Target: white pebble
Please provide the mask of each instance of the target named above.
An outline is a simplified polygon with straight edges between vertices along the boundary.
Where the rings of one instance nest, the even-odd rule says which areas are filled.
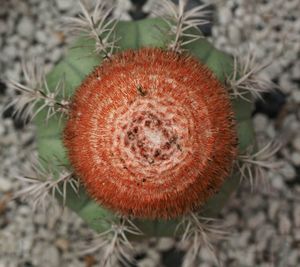
[[[34,25],[32,20],[28,17],[23,17],[20,21],[17,27],[17,31],[19,35],[25,38],[30,39],[31,39],[34,33]]]
[[[87,266],[85,262],[83,261],[78,260],[80,259],[74,259],[74,255],[72,255],[73,258],[69,265],[66,266],[82,267],[86,267]]]
[[[300,242],[300,229],[298,228],[293,228],[292,231],[293,231],[292,236],[293,236],[295,241]]]
[[[291,158],[291,159],[294,165],[295,164],[296,166],[300,166],[300,153],[297,152],[293,152]]]
[[[273,124],[272,124],[268,125],[268,126],[266,130],[267,136],[272,139],[273,139],[275,138],[277,133],[276,132],[275,128]]]
[[[7,192],[11,190],[12,188],[12,184],[10,180],[8,178],[0,177],[0,192]]]
[[[228,32],[229,38],[234,45],[236,45],[240,43],[241,39],[241,35],[240,31],[236,25],[232,24],[230,24],[228,28]]]
[[[282,174],[286,181],[287,180],[291,180],[295,178],[296,174],[295,168],[288,162],[284,162],[284,163],[281,169],[279,170],[280,174]]]
[[[5,128],[1,120],[0,123],[0,136],[4,134],[5,132]]]
[[[54,48],[55,47],[59,45],[60,43],[61,45],[62,40],[63,40],[61,35],[59,33],[55,32],[53,33],[49,33],[49,35],[46,45],[48,49]]]
[[[58,9],[64,11],[69,9],[73,6],[71,5],[74,5],[74,1],[72,0],[56,0],[57,7],[60,8]]]
[[[249,240],[251,237],[251,232],[247,230],[244,231],[240,234],[239,235],[238,237],[237,235],[235,240],[234,238],[235,244],[234,242],[235,246],[236,246],[240,248],[244,248],[249,244]]]
[[[57,62],[62,56],[62,52],[63,52],[60,48],[56,48],[51,54],[51,61],[53,62]]]
[[[259,114],[256,114],[253,121],[255,129],[258,132],[262,132],[266,130],[268,123],[268,119],[266,115],[258,113]]]
[[[59,262],[59,253],[55,246],[51,246],[47,248],[43,256],[45,257],[42,257],[45,262],[45,265],[50,267],[51,266],[55,267],[60,265]]]
[[[171,249],[174,245],[174,240],[172,238],[168,238],[164,237],[158,240],[158,242],[157,246],[156,246],[158,250],[164,252],[162,251],[167,251]]]
[[[300,151],[300,135],[298,135],[293,139],[292,143],[293,147],[298,151]]]
[[[0,34],[2,34],[6,32],[7,28],[6,29],[6,24],[4,23],[0,23]]]
[[[293,218],[295,226],[295,227],[299,228],[300,226],[300,206],[298,205],[294,205],[293,212]],[[299,238],[300,236],[300,231],[299,233]]]
[[[13,45],[8,45],[4,48],[3,52],[5,55],[11,58],[14,58],[16,55],[16,47]]]
[[[300,103],[300,90],[293,90],[292,93],[292,98],[296,103]]]
[[[298,259],[299,255],[299,252],[297,250],[296,248],[296,250],[292,250],[289,254],[288,259],[288,265],[291,266],[297,266],[297,263],[299,263]]]
[[[233,212],[229,213],[227,216],[226,214],[225,222],[226,226],[231,227],[237,224],[239,220],[239,217],[237,213],[236,212]]]
[[[22,205],[18,207],[18,211],[19,215],[24,216],[28,216],[29,213],[30,215],[31,210],[28,206],[24,205]]]
[[[33,236],[31,235],[27,235],[21,240],[20,241],[23,254],[24,252],[28,252],[32,249],[33,243]]]
[[[144,259],[140,261],[139,261],[137,266],[140,267],[156,267],[157,265],[157,263],[151,259],[149,258],[145,258],[147,259]]]
[[[229,23],[232,18],[232,14],[230,10],[227,8],[222,8],[219,12],[219,20],[220,24],[223,24],[224,25]]]
[[[299,79],[300,77],[300,61],[299,61],[295,63],[292,70],[292,78],[295,79]]]
[[[156,250],[150,249],[147,251],[148,258],[152,259],[151,260],[157,264],[160,260],[160,255]]]
[[[284,181],[283,180],[281,176],[279,175],[273,175],[271,181],[271,183],[274,189],[281,190],[285,187]]]
[[[271,221],[273,221],[275,218],[277,214],[280,207],[280,202],[274,199],[275,200],[271,199],[273,200],[269,201],[268,210],[268,215]]]
[[[37,41],[44,44],[47,43],[48,39],[48,37],[45,32],[46,31],[40,30],[36,32],[35,37]]]
[[[206,262],[213,262],[214,260],[214,256],[213,252],[206,247],[202,247],[200,251],[200,255],[199,255],[202,260]]]
[[[290,93],[292,91],[293,85],[293,84],[290,79],[290,75],[287,73],[282,73],[284,74],[280,75],[279,84],[281,90],[285,93]]]
[[[289,219],[286,214],[281,214],[283,215],[279,215],[279,233],[283,235],[289,234],[291,229],[291,223]]]
[[[254,229],[258,227],[264,223],[266,218],[265,214],[263,213],[265,212],[260,212],[250,218],[248,221],[248,224],[251,229]]]

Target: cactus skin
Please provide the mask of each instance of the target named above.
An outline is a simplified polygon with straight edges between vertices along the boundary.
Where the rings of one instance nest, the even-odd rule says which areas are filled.
[[[75,91],[84,79],[95,67],[101,63],[101,57],[97,56],[89,56],[93,42],[79,39],[74,46],[79,47],[75,49],[71,49],[65,59],[57,65],[47,77],[47,81],[49,85],[54,84],[63,75],[65,75],[66,81],[66,88],[69,94],[73,95]],[[117,37],[120,37],[118,44],[120,51],[128,49],[136,49],[144,47],[156,47],[163,48],[168,40],[166,36],[161,36],[154,25],[163,28],[168,26],[161,19],[148,19],[135,22],[119,22],[115,30]],[[62,142],[62,134],[65,122],[60,125],[55,117],[50,120],[47,127],[44,126],[44,116],[46,115],[41,112],[35,120],[37,125],[37,139],[39,156],[47,160],[57,159],[57,163],[69,164],[65,148]],[[228,55],[216,49],[208,42],[204,39],[200,39],[190,44],[185,47],[191,55],[195,57],[215,74],[221,83],[225,82],[225,77],[232,72],[232,58]],[[78,196],[70,190],[66,204],[77,213],[93,228],[97,231],[101,232],[105,230],[107,226],[101,222],[101,218],[114,218],[114,214],[110,211],[100,206],[86,194],[85,190],[82,187]],[[239,151],[244,151],[249,144],[253,143],[254,138],[251,118],[252,104],[240,99],[234,99],[232,103],[237,124],[239,148]],[[237,187],[239,180],[238,175],[233,175],[226,180],[217,194],[210,198],[202,208],[204,216],[216,215],[220,210],[233,190]],[[173,236],[176,227],[177,219],[165,221],[161,220],[136,219],[135,222],[145,235],[152,236]]]

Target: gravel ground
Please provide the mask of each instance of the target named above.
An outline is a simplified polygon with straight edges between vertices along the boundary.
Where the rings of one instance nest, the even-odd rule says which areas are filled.
[[[260,141],[283,137],[285,145],[276,155],[284,163],[283,167],[275,173],[268,173],[269,188],[261,187],[251,192],[248,182],[243,183],[228,203],[220,216],[230,233],[228,240],[216,243],[216,252],[223,265],[242,267],[300,266],[300,93],[300,0],[250,1],[242,0],[215,1],[215,14],[216,20],[211,29],[205,29],[219,48],[234,53],[244,53],[249,47],[255,49],[258,63],[272,60],[270,67],[262,74],[270,78],[280,88],[273,92],[264,95],[264,102],[258,101],[253,117],[257,134]],[[82,257],[77,255],[78,243],[96,236],[76,215],[67,210],[61,211],[57,207],[56,216],[48,216],[39,209],[33,216],[29,203],[18,200],[8,201],[13,191],[17,190],[22,185],[14,177],[23,174],[26,169],[30,167],[30,155],[35,153],[35,131],[34,126],[12,118],[12,110],[7,110],[0,119],[0,267],[31,266],[55,267],[59,266],[86,267],[97,266],[98,254]],[[7,90],[3,78],[8,76],[18,80],[22,80],[20,62],[21,57],[39,57],[45,60],[47,70],[60,60],[66,46],[66,38],[59,30],[56,23],[62,16],[75,14],[78,10],[73,0],[27,0],[5,0],[1,2],[0,15],[0,109],[4,106],[13,92]],[[136,258],[140,267],[172,267],[179,266],[185,251],[172,239],[164,238],[160,240],[152,240],[139,246]],[[130,2],[119,0],[119,7],[115,12],[122,15],[122,19],[139,18],[146,16],[155,1],[149,0],[142,9],[134,7]],[[197,266],[206,267],[215,266],[207,249],[201,249],[202,262]]]

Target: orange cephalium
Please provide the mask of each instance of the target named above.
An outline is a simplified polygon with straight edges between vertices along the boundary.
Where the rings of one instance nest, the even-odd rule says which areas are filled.
[[[193,57],[155,48],[143,48],[135,51],[131,50],[116,54],[106,60],[87,77],[76,91],[73,98],[69,117],[64,132],[64,143],[67,149],[69,158],[75,172],[80,178],[90,196],[100,204],[122,214],[145,218],[173,218],[196,209],[205,203],[211,195],[217,192],[230,173],[237,151],[237,140],[233,112],[227,91],[210,70]]]

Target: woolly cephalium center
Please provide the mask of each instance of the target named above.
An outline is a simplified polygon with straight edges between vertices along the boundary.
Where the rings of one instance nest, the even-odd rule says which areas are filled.
[[[69,119],[64,130],[64,141],[71,164],[90,195],[100,204],[126,215],[148,218],[172,218],[197,208],[218,190],[229,173],[236,154],[236,137],[231,106],[227,92],[211,72],[194,58],[159,49],[145,48],[135,51],[129,50],[113,56],[110,60],[106,60],[87,77],[75,93],[72,103]]]
[[[138,182],[140,181],[145,182],[150,179],[156,179],[155,183],[162,183],[161,179],[166,177],[157,175],[169,169],[175,168],[177,164],[180,165],[192,150],[189,133],[192,127],[192,121],[188,119],[190,114],[182,108],[176,106],[174,101],[163,99],[152,99],[145,96],[143,97],[137,97],[136,101],[124,110],[117,110],[118,115],[114,114],[112,117],[117,119],[111,120],[112,128],[112,144],[111,149],[112,153],[116,158],[116,168],[121,167],[126,169],[133,174],[132,178]],[[121,165],[118,166],[118,159]]]

